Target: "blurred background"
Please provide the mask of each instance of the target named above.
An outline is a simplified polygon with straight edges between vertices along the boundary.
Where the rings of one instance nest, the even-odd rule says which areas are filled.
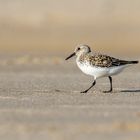
[[[24,54],[55,56],[65,56],[69,53],[74,50],[75,46],[82,43],[87,44],[91,46],[93,51],[101,52],[117,56],[138,57],[140,53],[140,0],[58,0],[0,0],[0,52],[1,56],[6,55]]]

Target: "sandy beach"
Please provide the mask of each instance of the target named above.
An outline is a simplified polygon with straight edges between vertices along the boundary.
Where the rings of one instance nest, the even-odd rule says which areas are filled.
[[[140,140],[140,64],[129,67],[120,75],[113,77],[113,93],[103,93],[104,90],[108,90],[110,85],[108,78],[98,79],[95,87],[86,94],[80,94],[80,92],[88,88],[93,81],[92,77],[83,74],[77,67],[73,59],[66,62],[65,58],[74,51],[75,47],[79,44],[86,44],[90,46],[93,53],[98,53],[105,54],[117,58],[129,60],[140,60],[140,0],[91,0],[89,1],[83,0],[0,0],[0,90],[0,140],[113,140]]]
[[[114,91],[112,94],[106,93],[102,93],[102,91],[109,88],[109,80],[105,78],[97,80],[97,84],[88,94],[80,94],[80,91],[87,88],[92,83],[92,78],[83,74],[76,66],[76,64],[69,62],[61,62],[63,63],[42,64],[40,65],[36,64],[9,65],[1,66],[0,71],[0,139],[7,140],[32,140],[30,139],[39,140],[37,139],[46,140],[84,140],[86,139],[91,140],[95,139],[108,140],[114,139],[127,140],[138,140],[140,136],[140,66],[136,65],[127,69],[121,74],[113,78],[113,83]]]

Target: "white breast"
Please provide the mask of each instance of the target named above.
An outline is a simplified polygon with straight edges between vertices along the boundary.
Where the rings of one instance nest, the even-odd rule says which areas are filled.
[[[91,66],[91,65],[87,63],[88,64],[84,63],[84,64],[79,62],[78,60],[77,63],[77,64],[79,68],[80,68],[82,72],[88,75],[94,76],[95,79],[103,77],[110,76],[117,74],[121,72],[125,66],[119,66],[107,68],[101,67],[97,67]]]

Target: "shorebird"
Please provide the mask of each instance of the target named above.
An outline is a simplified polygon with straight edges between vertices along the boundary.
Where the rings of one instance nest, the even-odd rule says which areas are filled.
[[[104,91],[102,92],[107,93],[112,92],[113,89],[112,84],[112,76],[117,74],[121,72],[122,72],[123,69],[132,64],[136,64],[139,62],[137,61],[131,61],[121,60],[107,55],[99,54],[93,54],[91,51],[90,47],[87,45],[79,45],[72,54],[65,59],[66,60],[70,59],[71,57],[76,56],[76,61],[77,65],[81,70],[82,72],[86,74],[94,77],[94,79],[92,85],[87,89],[81,92],[82,93],[86,93],[96,84],[96,80],[103,77],[108,77],[110,82],[110,89],[108,91]]]

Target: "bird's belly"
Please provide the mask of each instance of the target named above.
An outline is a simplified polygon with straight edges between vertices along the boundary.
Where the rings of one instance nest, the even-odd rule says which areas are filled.
[[[82,72],[88,75],[95,76],[93,77],[97,79],[98,78],[114,75],[120,73],[123,69],[124,67],[121,66],[119,67],[106,68],[102,67],[96,67],[86,64],[77,63],[78,67],[80,68]]]
[[[122,66],[111,67],[109,71],[109,75],[115,75],[121,72],[126,66],[126,65]]]
[[[78,67],[82,70],[81,71],[88,75],[94,76],[94,78],[98,78],[106,76],[108,76],[109,70],[108,68],[102,68],[96,67],[89,65],[85,64],[81,64],[77,63]]]

